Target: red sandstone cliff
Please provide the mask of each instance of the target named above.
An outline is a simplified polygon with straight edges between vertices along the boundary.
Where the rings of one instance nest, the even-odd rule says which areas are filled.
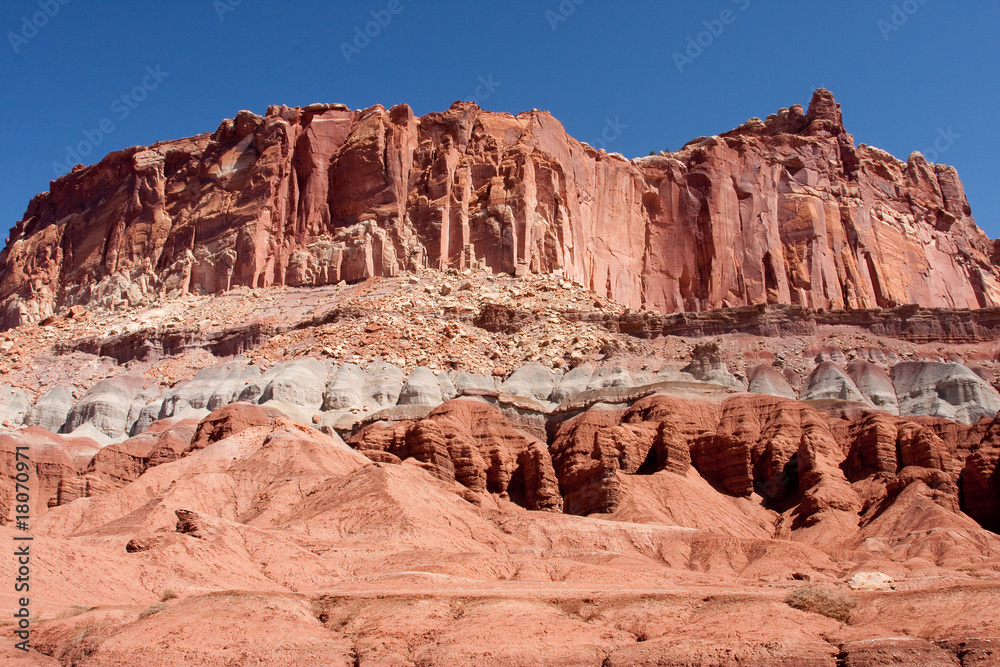
[[[797,105],[719,136],[697,139],[675,153],[628,160],[596,150],[569,137],[559,122],[546,112],[488,113],[468,102],[418,118],[407,105],[352,111],[341,105],[271,106],[264,117],[243,111],[210,134],[121,151],[51,182],[51,191],[35,196],[0,257],[0,325],[32,322],[70,304],[135,304],[177,291],[219,292],[235,286],[316,285],[431,267],[486,267],[510,273],[563,271],[566,276],[633,307],[671,313],[768,302],[834,309],[902,304],[964,308],[1000,305],[1000,277],[990,241],[975,224],[956,171],[914,154],[904,163],[873,147],[857,146],[843,128],[840,110],[829,91],[817,90],[807,112]]]

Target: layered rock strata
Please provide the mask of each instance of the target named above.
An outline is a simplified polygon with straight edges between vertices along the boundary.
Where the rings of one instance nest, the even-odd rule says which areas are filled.
[[[790,304],[827,309],[890,307],[899,304],[971,309],[1000,304],[1000,284],[992,244],[976,225],[956,171],[913,154],[906,162],[855,141],[844,129],[840,108],[827,90],[817,90],[807,111],[796,105],[762,121],[756,118],[728,133],[694,140],[677,152],[627,160],[575,141],[548,112],[489,113],[468,102],[418,118],[407,105],[351,111],[342,105],[271,106],[263,117],[244,110],[210,134],[115,152],[91,167],[78,166],[32,200],[0,257],[0,300],[4,327],[37,321],[72,303],[108,307],[148,303],[161,295],[220,292],[237,286],[306,286],[358,280],[424,268],[484,268],[508,273],[557,272],[630,307],[666,313],[700,311],[751,304]]]

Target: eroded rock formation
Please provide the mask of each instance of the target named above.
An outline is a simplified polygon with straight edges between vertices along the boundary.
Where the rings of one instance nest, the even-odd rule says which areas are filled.
[[[493,493],[534,510],[562,510],[562,496],[547,444],[532,439],[509,424],[498,409],[484,402],[471,399],[458,399],[445,403],[431,412],[426,419],[390,423],[378,422],[363,429],[348,442],[375,461],[396,462],[411,457],[427,465],[436,477],[449,481],[457,481],[475,493]]]
[[[244,110],[210,134],[115,152],[91,167],[77,167],[32,200],[0,257],[0,297],[4,326],[37,321],[68,305],[91,304],[111,308],[150,301],[160,294],[221,291],[237,286],[320,285],[418,269],[484,267],[515,274],[556,271],[628,306],[670,313],[770,302],[829,309],[885,307],[908,303],[955,308],[1000,305],[1000,286],[991,243],[975,224],[956,171],[913,154],[905,163],[878,149],[854,144],[831,93],[820,89],[805,112],[799,105],[717,136],[697,139],[675,153],[627,160],[576,142],[548,112],[489,113],[468,102],[418,118],[407,105],[352,111],[341,105],[271,106],[263,117]]]

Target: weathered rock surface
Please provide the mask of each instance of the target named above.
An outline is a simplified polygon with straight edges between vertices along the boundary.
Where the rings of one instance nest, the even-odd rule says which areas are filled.
[[[376,361],[371,364],[367,370],[363,389],[364,399],[374,407],[379,408],[384,408],[393,406],[397,403],[404,384],[404,375],[402,370],[396,366],[383,361]],[[327,398],[324,394],[324,406]]]
[[[831,361],[823,361],[816,368],[810,376],[805,389],[800,397],[803,400],[838,400],[867,403],[867,399],[844,370]]]
[[[155,389],[150,382],[139,377],[123,375],[96,383],[70,410],[65,423],[65,430],[71,432],[85,424],[90,424],[100,432],[111,438],[117,438],[129,432],[131,426],[139,417],[141,411]]]
[[[248,375],[246,362],[238,361],[208,367],[200,370],[190,379],[161,394],[163,406],[160,418],[169,417],[180,413],[188,408],[212,410],[233,401],[234,394],[238,394],[237,385],[241,391],[245,382],[240,382],[241,376]],[[253,370],[260,371],[255,366]]]
[[[575,367],[566,373],[560,378],[558,383],[551,391],[548,399],[556,403],[560,403],[571,399],[587,390],[590,384],[594,371],[594,365],[587,363]]]
[[[200,422],[186,450],[193,451],[205,448],[213,443],[230,437],[252,428],[272,425],[276,417],[276,413],[254,405],[245,403],[235,403],[215,411]]]
[[[391,462],[402,461],[411,458],[429,465],[435,476],[445,480],[454,480],[476,493],[493,493],[530,509],[562,510],[562,500],[548,447],[512,427],[497,409],[480,400],[463,398],[447,402],[430,413],[426,419],[402,422],[398,424],[375,423],[363,429],[348,442],[370,458]]]
[[[538,362],[527,364],[515,370],[500,386],[500,391],[513,395],[547,402],[554,388],[559,380],[559,375]]]
[[[439,376],[435,375],[428,367],[420,366],[415,369],[407,379],[400,392],[398,401],[398,405],[416,405],[437,406],[445,401],[439,380]]]
[[[366,378],[363,370],[355,364],[345,364],[338,369],[334,369],[324,391],[322,408],[326,410],[347,409],[354,407],[361,408],[365,403],[363,393]]]
[[[57,386],[44,393],[37,399],[28,412],[25,421],[25,425],[32,426],[39,426],[53,433],[59,433],[66,421],[69,413],[73,407],[74,399],[72,392],[69,388]]]
[[[925,665],[929,667],[958,667],[962,664],[954,654],[923,639],[907,637],[890,638],[849,642],[842,645],[839,664],[849,667],[880,667],[884,665],[899,664]]]
[[[972,425],[984,417],[993,418],[1000,409],[1000,396],[992,386],[963,365],[952,363],[918,362],[902,362],[892,367],[891,376],[899,402],[900,415],[921,415],[936,416]]]
[[[847,368],[847,374],[867,401],[877,408],[895,414],[899,414],[899,407],[895,389],[892,381],[886,371],[872,362],[859,360],[851,363]]]
[[[31,517],[38,517],[49,507],[59,504],[60,492],[69,480],[75,480],[86,467],[87,461],[101,448],[98,443],[85,438],[68,438],[54,435],[38,427],[30,427],[14,433],[0,434],[0,453],[4,474],[0,481],[0,505],[3,510],[4,523],[13,520],[16,497],[15,482],[17,473],[16,464],[16,447],[25,445],[28,450],[22,450],[22,454],[28,456],[30,493]]]
[[[748,369],[748,377],[749,381],[748,392],[753,393],[771,395],[793,399],[798,398],[795,391],[784,376],[768,364],[761,364]]]
[[[720,353],[717,343],[697,343],[691,353],[691,362],[681,370],[688,373],[697,380],[745,390],[745,385],[731,374],[724,359]]]
[[[782,303],[829,309],[887,307],[900,303],[972,309],[1000,304],[1000,285],[990,242],[975,224],[956,171],[913,154],[905,163],[875,148],[855,144],[830,93],[820,89],[809,106],[747,123],[723,135],[696,139],[677,152],[627,161],[577,142],[547,112],[488,113],[467,102],[418,119],[407,105],[351,111],[340,105],[269,108],[263,117],[244,110],[209,134],[111,153],[96,165],[69,173],[32,200],[0,257],[0,299],[4,326],[37,321],[68,305],[83,303],[110,309],[146,302],[161,293],[216,292],[238,286],[321,285],[429,267],[485,267],[514,274],[561,270],[565,276],[632,307],[663,312],[687,312],[747,304]]]
[[[1000,533],[1000,464],[1000,425],[995,419],[980,444],[973,447],[971,455],[967,458],[962,477],[963,510],[987,529]]]
[[[21,389],[5,385],[0,387],[0,423],[6,422],[12,426],[20,425],[24,422],[31,403],[27,394]]]
[[[498,391],[497,383],[493,378],[479,374],[463,372],[455,373],[453,381],[457,395],[463,395],[467,393],[474,394],[496,394]]]
[[[273,401],[299,406],[311,406],[318,407],[323,403],[329,370],[326,364],[316,359],[304,358],[290,363],[283,367],[265,386],[259,399],[261,403]]]
[[[490,115],[466,104],[416,120],[405,107],[356,113],[331,104],[240,115],[212,136],[124,151],[57,181],[35,201],[0,260],[6,321],[36,320],[52,308],[72,307],[0,336],[0,533],[15,538],[27,476],[31,502],[33,654],[16,655],[11,626],[1,628],[0,663],[87,666],[137,664],[446,664],[675,665],[993,664],[999,651],[1000,457],[997,396],[1000,328],[993,249],[974,226],[954,171],[852,145],[832,98],[820,90],[808,112],[796,107],[678,151],[628,162],[573,142],[547,114]],[[785,599],[801,588],[831,592],[852,605],[851,617]],[[896,304],[912,301],[970,309],[928,309]],[[4,559],[4,577],[12,579],[16,560]]]
[[[804,403],[774,396],[731,394],[716,389],[707,399],[660,395],[553,416],[552,445],[526,435],[484,397],[451,400],[421,419],[371,423],[351,440],[374,464],[336,438],[294,423],[261,405],[237,402],[200,421],[157,422],[138,437],[97,450],[67,449],[68,438],[33,428],[0,437],[0,465],[10,470],[13,442],[36,434],[30,449],[39,453],[39,498],[52,506],[34,511],[33,544],[46,547],[37,578],[39,604],[86,604],[89,610],[34,623],[34,647],[50,655],[86,654],[81,665],[133,664],[154,641],[158,664],[216,664],[234,651],[263,664],[301,661],[343,664],[538,664],[702,664],[735,665],[806,664],[991,664],[996,655],[998,589],[991,579],[1000,540],[942,501],[959,493],[952,481],[969,452],[993,443],[996,430],[930,418],[911,420],[869,408],[859,420],[830,416]],[[802,584],[832,589],[857,604],[848,623],[787,605],[783,596]],[[852,570],[893,572],[897,590],[851,590]],[[206,632],[205,641],[178,653],[173,637]],[[7,476],[0,478],[0,506],[9,499]],[[518,618],[519,637],[510,640],[510,618]],[[158,603],[168,589],[181,598]]]
[[[201,369],[188,381],[183,382],[164,392],[140,409],[138,418],[131,427],[130,435],[136,435],[142,432],[157,420],[178,416],[201,417],[211,411],[235,401],[248,383],[252,383],[260,378],[261,372],[257,366],[247,364],[245,360],[240,359]]]

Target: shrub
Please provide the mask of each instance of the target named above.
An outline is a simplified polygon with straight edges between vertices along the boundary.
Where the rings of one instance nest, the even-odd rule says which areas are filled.
[[[169,600],[177,598],[178,594],[172,589],[165,589],[161,595],[161,602],[165,602]]]
[[[785,602],[794,608],[808,612],[823,615],[842,622],[846,622],[850,616],[852,611],[858,604],[857,600],[850,596],[842,593],[813,586],[799,587],[786,598]]]
[[[145,609],[139,614],[138,619],[141,620],[149,617],[157,613],[166,609],[167,605],[161,602],[150,606]]]

